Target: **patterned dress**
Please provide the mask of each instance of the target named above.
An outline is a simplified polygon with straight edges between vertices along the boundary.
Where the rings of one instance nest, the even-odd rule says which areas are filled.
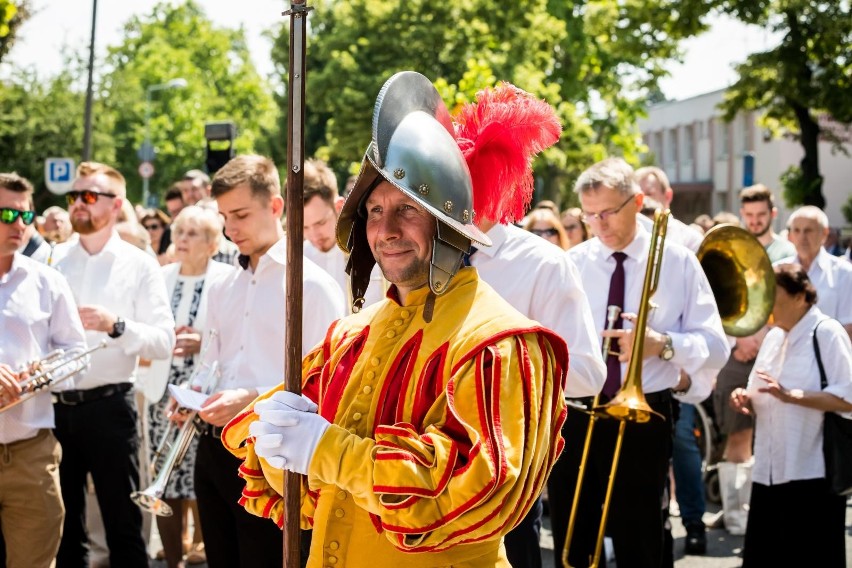
[[[179,275],[171,298],[171,306],[177,327],[184,326],[192,326],[198,313],[204,282],[204,276],[183,276]],[[180,465],[173,471],[163,497],[167,499],[195,499],[193,476],[197,442],[193,441]],[[151,443],[151,458],[167,429],[169,421],[164,414],[170,398],[167,389],[160,401],[149,406],[149,431]],[[169,384],[179,385],[187,382],[193,371],[196,357],[173,356],[169,373]]]

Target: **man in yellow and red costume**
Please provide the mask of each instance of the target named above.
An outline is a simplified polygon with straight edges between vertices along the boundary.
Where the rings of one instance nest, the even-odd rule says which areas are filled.
[[[501,538],[522,519],[540,493],[563,444],[559,431],[565,416],[562,389],[569,359],[564,341],[507,304],[461,260],[472,244],[489,247],[491,241],[475,227],[470,172],[456,141],[451,118],[433,85],[420,74],[402,71],[388,80],[379,94],[373,117],[373,134],[358,179],[341,212],[337,228],[338,245],[350,255],[349,270],[356,306],[366,290],[375,261],[391,285],[386,299],[331,325],[324,341],[303,360],[303,397],[284,391],[282,386],[260,397],[224,429],[223,443],[244,461],[239,474],[247,481],[242,504],[250,511],[283,524],[282,469],[303,474],[302,527],[314,529],[308,567],[508,567]]]

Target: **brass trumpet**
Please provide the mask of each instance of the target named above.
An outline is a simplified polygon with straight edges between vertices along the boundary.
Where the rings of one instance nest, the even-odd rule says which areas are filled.
[[[155,479],[146,490],[130,493],[131,500],[146,512],[159,516],[171,516],[174,512],[162,497],[173,472],[183,460],[195,436],[199,432],[201,419],[197,415],[197,410],[187,414],[186,419],[178,429],[174,422],[170,422],[154,453],[150,464],[152,476],[156,471]],[[208,367],[203,364],[204,356],[218,333],[214,330],[210,330],[206,344],[199,356],[199,361],[186,383],[193,383],[205,369],[203,392],[210,393],[215,389],[219,376],[218,362],[214,362]],[[157,468],[161,459],[163,463]]]
[[[73,349],[66,351],[62,349],[56,349],[40,360],[27,364],[26,372],[31,375],[19,383],[21,390],[20,397],[0,407],[0,414],[30,399],[44,389],[51,387],[73,377],[87,369],[89,365],[88,356],[95,351],[106,346],[106,340],[87,350]]]
[[[599,418],[613,418],[620,421],[601,517],[594,555],[590,562],[590,568],[599,566],[607,519],[623,440],[627,422],[644,423],[649,421],[653,415],[661,416],[647,404],[642,387],[642,359],[648,314],[652,308],[650,299],[657,290],[659,280],[669,215],[669,210],[657,210],[655,214],[642,293],[635,325],[631,356],[623,386],[612,400],[603,405],[598,405],[598,397],[595,398],[585,439],[574,496],[572,503],[565,543],[562,554],[562,563],[565,568],[571,568],[569,561],[569,552],[579,504],[579,499],[587,464],[595,421]],[[608,310],[608,329],[612,328],[619,314],[618,308],[611,306]],[[603,345],[604,360],[609,354],[609,340],[605,339]]]

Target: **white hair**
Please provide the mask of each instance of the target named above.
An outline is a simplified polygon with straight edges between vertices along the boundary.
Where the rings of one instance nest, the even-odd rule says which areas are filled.
[[[799,208],[791,214],[787,222],[788,227],[792,226],[793,221],[800,218],[813,220],[819,223],[820,226],[825,229],[829,228],[829,221],[825,212],[821,209],[815,206],[807,205]]]

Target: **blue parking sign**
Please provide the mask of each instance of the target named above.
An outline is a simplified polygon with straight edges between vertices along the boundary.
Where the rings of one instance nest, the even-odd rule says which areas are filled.
[[[73,184],[75,172],[75,161],[71,158],[49,158],[45,160],[45,183],[49,191],[55,194],[63,194],[71,190]]]

